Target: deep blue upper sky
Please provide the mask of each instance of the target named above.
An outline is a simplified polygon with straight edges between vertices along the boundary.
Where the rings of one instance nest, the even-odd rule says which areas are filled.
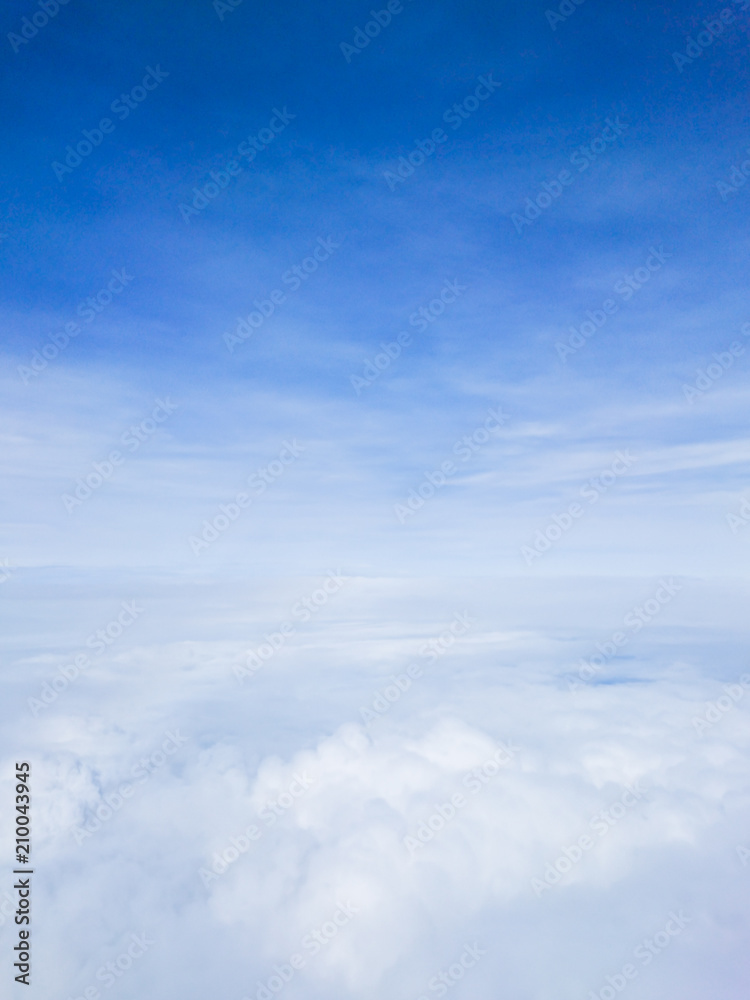
[[[7,38],[40,8],[29,2],[7,5],[3,13],[5,109],[10,139],[3,147],[3,371],[12,410],[35,414],[63,460],[53,501],[159,393],[173,392],[185,404],[170,430],[170,459],[184,470],[198,450],[242,463],[274,420],[279,434],[312,434],[350,476],[353,455],[364,480],[376,469],[378,489],[393,476],[404,489],[494,402],[515,400],[514,417],[544,430],[570,416],[585,441],[600,433],[615,447],[636,439],[658,448],[738,436],[737,370],[713,390],[711,419],[686,405],[680,386],[730,343],[750,316],[745,297],[748,192],[744,186],[722,198],[716,186],[746,159],[747,12],[731,0],[732,20],[698,58],[678,68],[674,58],[723,8],[704,2],[646,5],[586,0],[553,29],[544,4],[429,4],[409,0],[362,52],[343,54],[380,5],[288,4],[266,9],[245,0],[232,10],[210,2],[102,4],[71,0],[25,44]],[[25,380],[18,372],[123,267],[133,280],[42,373]],[[402,330],[413,333],[412,344],[377,382],[357,396],[350,379]],[[250,339],[229,352],[223,336],[276,288],[290,293]],[[557,345],[613,295],[619,311],[581,350],[563,362]],[[408,323],[410,315],[433,300],[448,279],[468,289],[425,332]],[[207,206],[185,220],[183,206],[235,158],[242,168]],[[107,116],[115,127],[69,172],[53,165]],[[401,183],[388,182],[400,161],[442,126],[446,139]],[[474,93],[487,73],[501,85],[453,129],[443,113]],[[297,288],[288,273],[329,237],[342,246]],[[628,301],[615,286],[652,258],[652,247],[666,256]],[[520,234],[511,218],[542,193],[545,182],[558,194]],[[249,163],[247,139],[281,120],[286,124]],[[22,449],[24,468],[13,490],[23,496],[34,478],[29,449]],[[602,406],[618,410],[608,431],[595,411]],[[243,470],[215,485],[222,498]],[[127,118],[119,98],[134,91]]]
[[[210,3],[101,5],[72,0],[16,54],[6,42],[4,103],[13,129],[3,154],[5,301],[23,314],[38,308],[65,314],[113,268],[128,265],[139,277],[123,303],[123,318],[142,327],[139,337],[85,339],[76,346],[77,358],[178,364],[188,354],[219,370],[227,359],[213,350],[215,337],[244,305],[302,257],[318,235],[350,233],[346,253],[306,298],[309,327],[302,339],[362,343],[443,275],[471,277],[498,324],[479,323],[461,339],[460,355],[529,348],[529,321],[545,326],[576,301],[572,285],[597,278],[605,266],[635,267],[652,240],[667,243],[686,278],[672,323],[711,295],[738,285],[745,212],[718,197],[715,185],[744,154],[748,20],[736,3],[737,18],[701,58],[678,73],[672,55],[717,7],[706,3],[655,5],[585,3],[553,31],[543,5],[441,4],[437,9],[409,1],[377,38],[347,63],[339,46],[369,20],[369,6],[288,4],[264,10],[246,0],[221,20]],[[629,128],[519,240],[509,217],[568,163],[576,147],[599,136],[608,115],[619,115]],[[235,152],[240,141],[269,123],[275,105],[297,117],[189,227],[177,207]],[[382,174],[442,122],[443,111],[475,90],[477,76],[490,71],[502,85],[398,191],[391,193]],[[109,113],[115,131],[61,184],[50,165]],[[141,82],[146,67],[159,65],[170,76],[121,122],[109,109],[113,100]],[[700,334],[686,329],[665,329],[644,344],[650,354]],[[22,3],[5,7],[3,35],[16,30],[37,5]],[[13,326],[7,336],[15,349],[34,345],[30,331]],[[296,373],[317,367],[303,348]]]

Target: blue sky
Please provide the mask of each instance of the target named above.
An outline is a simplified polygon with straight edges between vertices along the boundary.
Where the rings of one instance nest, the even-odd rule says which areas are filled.
[[[165,547],[153,563],[165,567],[179,560],[194,491],[218,501],[290,435],[310,439],[304,468],[291,488],[299,517],[328,525],[352,519],[355,534],[379,532],[378,516],[494,404],[506,405],[522,464],[539,457],[538,477],[528,490],[513,488],[516,471],[481,453],[471,473],[494,481],[494,490],[476,489],[468,505],[551,502],[541,451],[580,447],[607,462],[621,443],[649,451],[740,442],[744,358],[699,402],[686,406],[682,386],[737,337],[748,316],[742,293],[746,190],[721,198],[716,187],[746,155],[741,100],[747,23],[742,10],[698,60],[678,71],[672,55],[713,11],[692,5],[648,10],[581,6],[554,30],[540,10],[443,7],[426,13],[410,3],[349,63],[342,52],[368,11],[289,9],[268,16],[243,4],[229,13],[201,3],[175,14],[161,4],[105,12],[79,4],[65,7],[5,63],[16,128],[5,154],[5,398],[56,454],[44,467],[58,482],[49,492],[36,490],[38,452],[25,446],[12,493],[20,509],[35,511],[26,550],[36,563],[148,563],[153,544]],[[68,517],[54,499],[151,409],[154,399],[169,393],[181,405],[176,414],[108,486],[108,502]],[[133,279],[41,373],[23,376],[36,352],[123,268]],[[229,351],[222,338],[277,288],[288,295],[250,339]],[[402,330],[414,334],[408,347],[371,386],[356,394],[351,381]],[[646,520],[639,499],[628,498],[642,525],[672,491],[693,490],[696,473],[661,467]],[[559,345],[613,294],[619,309],[581,350],[561,358]],[[108,114],[115,129],[60,181],[52,166]],[[394,190],[383,176],[441,126],[446,140]],[[235,158],[242,168],[213,201],[186,222],[179,210]],[[566,169],[570,182],[519,236],[511,219]],[[467,289],[426,331],[408,323],[452,279]],[[649,259],[652,247],[670,256],[628,302],[612,289]],[[442,115],[473,92],[488,72],[499,85],[456,129]],[[741,488],[736,461],[716,467],[702,466],[726,508]],[[290,120],[250,163],[236,149],[274,119],[276,108]],[[288,272],[308,257],[321,238],[341,244],[297,289]],[[131,481],[150,465],[162,468],[169,453],[171,501]],[[120,536],[132,535],[134,517],[121,507],[126,478],[138,507],[152,510],[122,551],[108,527],[116,515]],[[161,81],[123,119],[118,97],[140,84],[150,66]],[[92,533],[99,514],[108,539],[66,546],[79,528]],[[351,541],[352,570],[376,567]],[[21,8],[6,13],[8,33],[23,24]],[[148,531],[168,508],[173,530]],[[700,568],[718,570],[716,555],[705,551]],[[458,553],[443,561],[445,572],[458,572]],[[447,515],[439,529],[450,534],[457,518]],[[290,522],[278,502],[272,516]]]
[[[429,980],[476,938],[509,940],[452,989],[454,996],[595,997],[675,907],[693,913],[691,928],[627,988],[632,998],[746,996],[741,965],[747,805],[746,695],[703,735],[694,723],[746,669],[750,310],[745,291],[750,158],[746,111],[748,2],[705,3],[425,4],[278,6],[203,1],[109,4],[14,1],[2,10],[4,109],[0,400],[4,462],[0,557],[7,634],[2,785],[22,752],[38,772],[40,901],[37,991],[77,997],[144,926],[162,929],[158,946],[114,987],[120,997],[193,995],[253,996],[308,930],[337,908],[336,892],[357,895],[366,916],[284,989],[287,997],[438,996]],[[516,740],[525,752],[451,828],[428,863],[408,858],[402,839],[502,740]],[[546,899],[530,891],[530,880],[637,778],[659,793]],[[319,782],[232,872],[206,887],[197,873],[307,766]],[[88,870],[75,836],[140,756],[180,725],[190,739],[87,846]],[[461,613],[475,624],[372,729],[360,714]],[[59,696],[37,712],[30,701],[133,601],[145,610]],[[568,685],[619,629],[626,638],[580,691]],[[260,674],[241,683],[235,668],[292,625]],[[326,596],[305,623],[291,610],[315,592]],[[60,897],[77,917],[72,930],[54,914]],[[638,631],[624,623],[637,607],[649,608]],[[333,573],[346,582],[334,595],[320,589]]]

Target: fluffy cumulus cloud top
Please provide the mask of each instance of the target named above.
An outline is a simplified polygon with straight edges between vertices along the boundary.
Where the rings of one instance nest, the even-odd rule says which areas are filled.
[[[749,853],[747,771],[750,676],[730,654],[723,670],[712,675],[673,646],[661,669],[643,678],[628,659],[613,659],[593,674],[580,666],[594,658],[560,657],[561,638],[531,631],[516,637],[483,627],[480,613],[464,636],[425,622],[388,657],[394,640],[360,629],[314,696],[307,690],[308,638],[268,661],[254,677],[237,679],[232,667],[247,660],[242,644],[206,643],[114,654],[112,667],[79,679],[25,724],[26,738],[44,748],[34,763],[38,907],[46,916],[37,947],[49,957],[40,971],[40,989],[65,996],[120,995],[267,997],[498,996],[607,996],[624,983],[632,997],[658,998],[667,990],[698,1000],[723,984],[728,996],[742,974]],[[176,700],[168,707],[142,687],[144,662],[151,671],[161,662]],[[295,728],[279,741],[259,703],[289,702]],[[328,648],[340,634],[337,625],[318,626],[316,641]],[[357,647],[370,642],[376,650],[368,670],[357,667]],[[2,794],[11,794],[10,761]],[[11,930],[5,904],[3,936]]]

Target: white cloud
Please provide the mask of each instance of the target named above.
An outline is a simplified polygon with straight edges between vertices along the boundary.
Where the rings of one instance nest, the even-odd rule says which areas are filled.
[[[694,667],[648,666],[646,683],[605,683],[571,695],[557,679],[575,658],[537,632],[501,634],[480,624],[371,728],[357,724],[357,709],[372,688],[414,654],[436,623],[411,616],[411,638],[397,643],[377,625],[387,601],[368,597],[374,628],[348,637],[349,661],[316,671],[316,688],[307,688],[311,639],[324,650],[337,630],[336,620],[318,621],[308,640],[291,648],[254,688],[239,693],[229,665],[242,644],[204,642],[152,650],[143,645],[119,651],[115,672],[105,664],[32,726],[38,904],[38,987],[75,996],[144,929],[155,941],[118,984],[118,996],[136,998],[146,988],[165,997],[210,991],[229,1000],[250,997],[298,952],[306,959],[284,990],[284,996],[417,997],[467,944],[487,950],[459,988],[478,998],[507,993],[538,998],[584,995],[628,961],[639,941],[658,932],[673,909],[684,908],[692,921],[659,961],[639,970],[640,996],[657,997],[664,969],[674,994],[697,1000],[709,987],[718,920],[741,921],[745,873],[735,848],[746,839],[749,702],[740,701],[699,739],[691,722],[722,689]],[[126,781],[136,789],[80,846],[72,833]],[[552,886],[538,894],[532,884],[588,833],[593,843]],[[739,969],[744,947],[734,933],[721,944],[728,966]],[[169,730],[187,738],[167,759],[154,758]],[[504,767],[485,769],[501,742],[518,749]],[[207,883],[200,876],[235,842],[224,872]],[[360,663],[357,651],[364,639],[387,654]],[[131,770],[143,758],[152,760],[147,779],[136,784]],[[403,840],[422,829],[425,846],[410,850]],[[721,995],[740,1000],[736,974]],[[251,843],[241,839],[252,826],[260,833]],[[642,790],[634,802],[626,799],[628,787]],[[340,906],[359,911],[344,920]],[[66,921],[51,916],[64,905]]]

